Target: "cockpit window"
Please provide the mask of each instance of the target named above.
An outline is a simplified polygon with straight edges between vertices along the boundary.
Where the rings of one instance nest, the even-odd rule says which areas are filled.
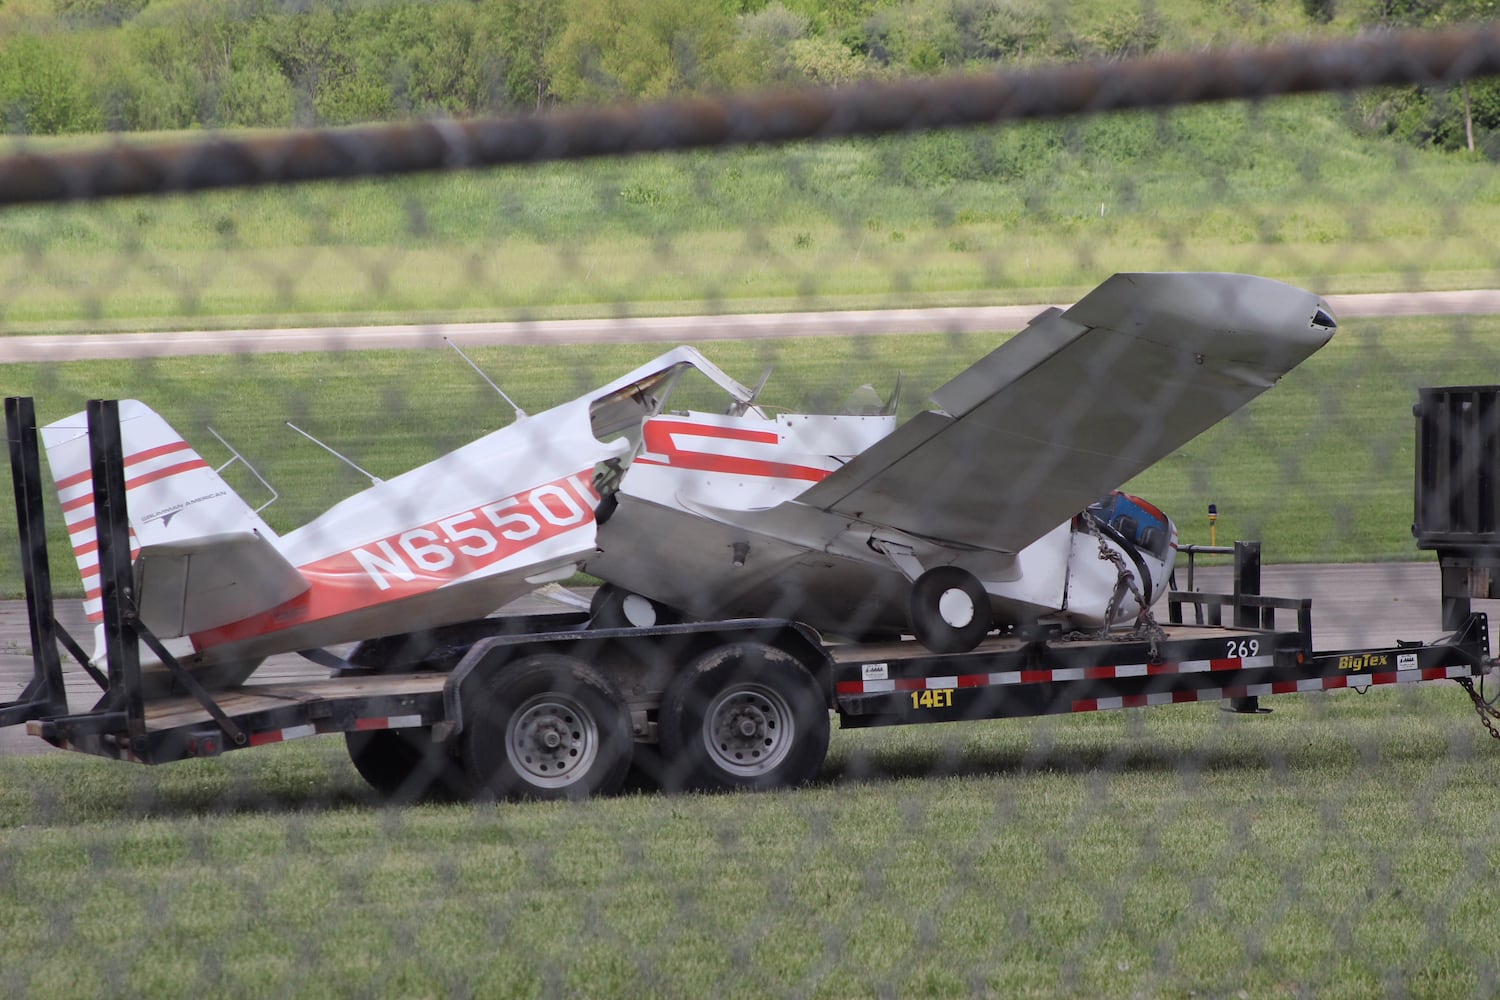
[[[1136,548],[1160,560],[1166,561],[1171,543],[1171,530],[1165,514],[1153,505],[1136,497],[1116,491],[1089,507],[1089,511],[1095,518],[1111,527]]]

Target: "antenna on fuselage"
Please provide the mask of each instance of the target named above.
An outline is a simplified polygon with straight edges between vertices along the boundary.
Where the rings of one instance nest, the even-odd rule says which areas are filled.
[[[215,469],[215,473],[222,475],[225,469],[237,462],[241,463],[249,472],[271,494],[271,498],[253,511],[257,515],[279,499],[279,493],[265,477],[240,453],[229,442],[210,426],[206,429],[230,452],[233,457]]]
[[[773,368],[768,366],[763,372],[758,383],[750,393],[747,399],[733,401],[727,411],[727,415],[734,416],[740,416],[747,412],[755,403],[766,386],[773,372]]]
[[[315,444],[327,451],[356,471],[368,478],[374,486],[380,484],[384,481],[364,469],[347,457],[300,428],[291,422],[286,420],[286,425]]]
[[[443,341],[454,349],[472,369],[514,409],[517,421],[525,418],[529,415],[520,407],[467,355],[450,339],[444,335]]]

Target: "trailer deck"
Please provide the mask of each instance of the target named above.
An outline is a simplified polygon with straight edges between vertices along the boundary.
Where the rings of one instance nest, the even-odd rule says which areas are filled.
[[[1207,625],[1165,624],[1148,636],[1129,633],[1043,639],[994,636],[966,654],[933,654],[913,640],[826,646],[833,673],[833,707],[843,728],[1063,714],[1379,686],[1479,676],[1487,670],[1487,627],[1477,615],[1470,630],[1447,643],[1319,652],[1309,650],[1303,632]],[[27,732],[60,747],[150,764],[322,734],[435,726],[447,720],[452,672],[431,671],[248,684],[212,693],[215,705],[244,738],[237,740],[195,696],[146,699],[142,729],[134,739],[127,735],[121,713],[95,712],[30,721]],[[583,630],[549,635],[549,641],[576,644],[593,638]],[[1207,595],[1177,593],[1172,601],[1202,601]]]

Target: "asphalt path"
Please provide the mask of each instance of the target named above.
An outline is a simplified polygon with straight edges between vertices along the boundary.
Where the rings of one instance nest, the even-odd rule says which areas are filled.
[[[1272,596],[1312,599],[1314,646],[1318,651],[1391,646],[1398,640],[1432,641],[1441,635],[1438,569],[1434,562],[1404,563],[1264,566],[1261,591]],[[0,702],[17,698],[31,674],[30,644],[23,603],[0,601]],[[272,683],[324,677],[327,671],[294,654],[270,658],[252,677],[249,683]],[[68,667],[65,659],[66,686],[73,711],[87,710],[98,697],[98,690],[81,670]],[[19,726],[0,730],[0,754],[57,752]],[[59,603],[59,621],[88,648],[92,647],[91,631],[85,627],[80,602],[68,601]],[[1232,588],[1229,568],[1201,567],[1195,575],[1195,590],[1222,594]],[[559,605],[529,596],[510,608],[515,611],[557,610]],[[1185,568],[1180,566],[1179,585],[1186,586]],[[1295,619],[1277,627],[1295,628]]]
[[[1047,305],[1034,305],[697,316],[498,322],[450,324],[47,335],[0,336],[0,363],[16,363],[223,354],[245,354],[441,347],[445,337],[462,346],[485,346],[600,343],[695,343],[715,340],[825,336],[867,336],[932,332],[959,333],[1019,330]],[[1488,315],[1500,313],[1500,289],[1438,292],[1406,292],[1326,296],[1339,319],[1420,315]]]

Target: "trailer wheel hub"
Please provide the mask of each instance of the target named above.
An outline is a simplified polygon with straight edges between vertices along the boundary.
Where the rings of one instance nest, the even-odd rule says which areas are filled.
[[[796,735],[790,707],[781,694],[770,687],[757,684],[742,684],[720,692],[710,705],[704,720],[704,738],[707,750],[719,767],[736,774],[752,776],[774,768],[787,756]]]
[[[583,706],[572,698],[554,691],[530,698],[512,716],[506,735],[507,754],[516,770],[530,781],[547,788],[568,784],[587,772],[598,753],[599,735],[597,722]]]

